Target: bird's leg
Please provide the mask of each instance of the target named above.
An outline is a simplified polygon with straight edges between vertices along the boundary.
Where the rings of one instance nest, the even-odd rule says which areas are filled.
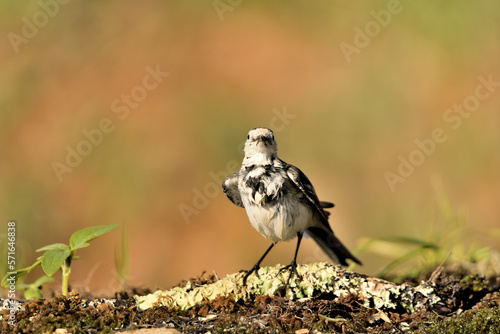
[[[277,242],[273,242],[263,255],[257,262],[253,267],[253,268],[246,272],[246,273],[243,279],[243,285],[246,285],[246,281],[249,276],[254,272],[255,272],[256,276],[259,277],[258,273],[259,267],[260,269],[260,264],[267,255],[272,248],[273,248],[276,243]],[[245,273],[245,270],[243,270],[244,271]]]
[[[298,252],[303,234],[302,232],[298,232],[297,235],[297,244],[294,257],[290,265],[288,265],[280,269],[280,272],[284,270],[289,270],[290,274],[287,281],[287,286],[293,273],[295,273],[296,276],[299,276],[299,274],[297,270],[296,257],[297,259]]]

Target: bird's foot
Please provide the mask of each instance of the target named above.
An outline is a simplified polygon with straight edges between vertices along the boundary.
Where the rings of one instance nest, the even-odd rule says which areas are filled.
[[[259,268],[260,270],[260,266],[258,265],[253,265],[255,266],[252,269],[248,270],[240,270],[240,272],[244,272],[246,273],[244,277],[243,278],[243,285],[246,285],[247,278],[253,273],[255,272],[255,274],[259,279],[260,277],[258,273]]]
[[[289,275],[286,285],[288,285],[291,277],[294,273],[297,277],[301,277],[300,276],[297,270],[297,265],[295,260],[291,260],[293,261],[288,265],[283,267],[279,270],[280,273],[285,270],[288,270],[290,274]]]

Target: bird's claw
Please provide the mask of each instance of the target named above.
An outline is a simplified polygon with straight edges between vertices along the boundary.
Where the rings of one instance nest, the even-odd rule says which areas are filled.
[[[288,265],[283,267],[279,270],[279,274],[280,273],[285,270],[288,270],[290,274],[287,280],[287,284],[288,286],[291,277],[294,273],[297,277],[301,277],[300,276],[297,270],[297,265],[295,261],[294,260]]]
[[[253,273],[259,278],[260,278],[260,274],[259,276],[258,271],[260,268],[260,266],[255,265],[252,269],[248,270],[240,270],[240,272],[244,272],[246,273],[244,277],[243,278],[243,285],[246,285],[247,278]]]

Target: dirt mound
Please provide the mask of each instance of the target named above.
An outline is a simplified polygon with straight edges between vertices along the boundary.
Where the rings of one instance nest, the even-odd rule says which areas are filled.
[[[91,333],[121,331],[151,328],[172,328],[185,333],[212,332],[284,333],[288,332],[301,333],[337,332],[342,333],[373,332],[383,333],[417,331],[424,333],[454,332],[459,329],[463,332],[500,333],[500,285],[497,278],[487,279],[477,275],[455,277],[449,274],[432,275],[432,281],[428,281],[439,301],[434,303],[420,303],[425,306],[412,311],[396,301],[396,307],[377,307],[365,301],[366,296],[359,293],[343,293],[339,295],[332,291],[317,294],[311,297],[290,299],[284,290],[271,296],[254,296],[248,299],[236,298],[232,295],[217,297],[211,300],[207,299],[185,310],[172,306],[162,306],[158,304],[144,311],[140,311],[135,299],[124,293],[117,293],[115,298],[88,299],[73,291],[67,297],[59,296],[48,299],[37,299],[20,303],[15,315],[15,326],[9,325],[9,300],[2,300],[1,314],[2,318],[1,333],[51,333],[61,327],[72,333]],[[184,282],[176,288],[182,288],[215,284],[220,281],[214,276],[205,277],[201,276]]]

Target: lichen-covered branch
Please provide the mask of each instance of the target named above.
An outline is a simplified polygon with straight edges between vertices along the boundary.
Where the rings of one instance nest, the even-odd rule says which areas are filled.
[[[305,265],[300,265],[297,269],[300,277],[292,276],[287,287],[286,283],[289,275],[288,271],[280,271],[281,266],[260,268],[258,272],[259,278],[253,273],[248,279],[245,287],[242,282],[244,273],[232,274],[214,283],[200,286],[193,286],[189,283],[183,288],[178,287],[165,291],[160,291],[144,296],[134,296],[139,310],[144,310],[160,305],[184,310],[201,303],[205,300],[213,300],[219,296],[232,296],[236,300],[248,300],[258,296],[273,296],[284,293],[291,299],[309,298],[324,294],[331,294],[339,297],[344,294],[354,294],[364,306],[379,309],[395,309],[399,306],[403,307],[410,313],[421,308],[429,306],[439,302],[440,298],[434,292],[433,284],[428,282],[422,282],[419,286],[413,287],[406,284],[398,284],[344,270],[340,267],[325,263],[316,263]]]

